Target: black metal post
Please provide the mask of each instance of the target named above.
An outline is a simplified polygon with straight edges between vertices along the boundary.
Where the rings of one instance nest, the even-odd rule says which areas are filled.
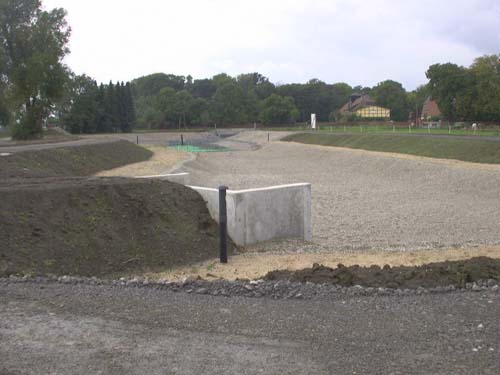
[[[183,146],[184,145],[184,141],[183,134],[181,134],[181,145]]]
[[[137,136],[137,145],[139,145],[139,136]]]
[[[219,217],[220,239],[220,263],[228,263],[227,254],[227,215],[226,198],[226,194],[229,187],[223,186],[219,186]]]
[[[270,134],[268,132],[268,143],[270,140]]]

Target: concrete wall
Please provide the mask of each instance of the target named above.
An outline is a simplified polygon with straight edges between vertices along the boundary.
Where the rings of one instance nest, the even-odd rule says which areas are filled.
[[[311,208],[311,185],[307,183],[302,183],[257,189],[243,190],[238,191],[228,190],[226,199],[228,222],[228,233],[236,244],[244,246],[274,239],[294,237],[310,241],[312,237]],[[219,217],[218,189],[190,186],[201,195],[206,202],[211,215],[217,222]]]

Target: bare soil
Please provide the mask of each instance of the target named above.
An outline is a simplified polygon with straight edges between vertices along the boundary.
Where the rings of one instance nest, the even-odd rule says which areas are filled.
[[[356,265],[348,267],[339,263],[336,269],[317,264],[311,268],[295,271],[272,271],[265,276],[265,280],[287,280],[295,282],[310,282],[319,284],[330,283],[343,286],[349,286],[360,285],[366,287],[382,287],[395,288],[442,287],[453,285],[463,289],[467,283],[490,279],[500,281],[500,259],[493,259],[485,257],[477,257],[461,261],[448,261],[437,263],[432,263],[415,267],[400,266],[402,267],[379,266],[363,267]]]
[[[120,179],[52,178],[31,181],[22,185],[0,187],[1,200],[0,205],[0,242],[2,246],[0,253],[0,276],[15,274],[46,274],[112,277],[162,269],[215,257],[218,249],[217,225],[211,218],[204,202],[197,193],[186,187],[165,181]],[[231,253],[234,247],[230,244]]]
[[[187,156],[183,153],[162,151],[157,148],[147,149],[124,140],[110,141],[94,144],[64,146],[56,145],[50,149],[16,152],[11,155],[0,157],[0,244],[0,276],[15,274],[45,274],[111,277],[136,274],[196,262],[215,257],[218,249],[217,224],[211,219],[203,199],[188,187],[163,181],[89,177],[97,173],[130,176],[162,168],[168,169]],[[129,166],[124,169],[115,169],[125,165]],[[234,249],[230,243],[230,253]]]
[[[283,270],[294,271],[310,267],[315,263],[334,268],[339,263],[349,266],[356,265],[368,267],[374,265],[382,267],[387,264],[391,266],[418,266],[435,262],[466,260],[475,257],[481,256],[500,259],[500,246],[463,249],[452,249],[405,251],[326,251],[315,253],[302,252],[298,253],[275,253],[255,252],[239,254],[231,257],[228,264],[222,264],[215,258],[185,266],[181,266],[157,273],[148,273],[146,276],[152,279],[165,279],[178,281],[185,278],[222,279],[230,280],[243,279],[258,279],[263,277],[269,272],[276,270]],[[285,248],[290,247],[290,242],[301,242],[292,240],[269,243],[269,247],[280,247]],[[267,246],[260,245],[258,251]]]

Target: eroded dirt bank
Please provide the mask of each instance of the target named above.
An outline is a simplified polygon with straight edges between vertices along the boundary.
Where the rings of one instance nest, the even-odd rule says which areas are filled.
[[[70,274],[104,277],[169,267],[211,258],[217,256],[217,225],[211,218],[201,197],[189,188],[164,181],[134,180],[117,178],[101,179],[72,178],[62,181],[58,179],[45,179],[23,185],[0,187],[2,198],[0,205],[0,241],[2,248],[0,255],[0,275],[19,274]]]

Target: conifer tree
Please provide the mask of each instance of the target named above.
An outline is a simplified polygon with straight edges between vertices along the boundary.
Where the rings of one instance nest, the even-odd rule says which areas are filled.
[[[135,126],[136,122],[136,113],[132,91],[131,86],[129,82],[125,85],[125,102],[127,117],[128,131],[132,131]]]

